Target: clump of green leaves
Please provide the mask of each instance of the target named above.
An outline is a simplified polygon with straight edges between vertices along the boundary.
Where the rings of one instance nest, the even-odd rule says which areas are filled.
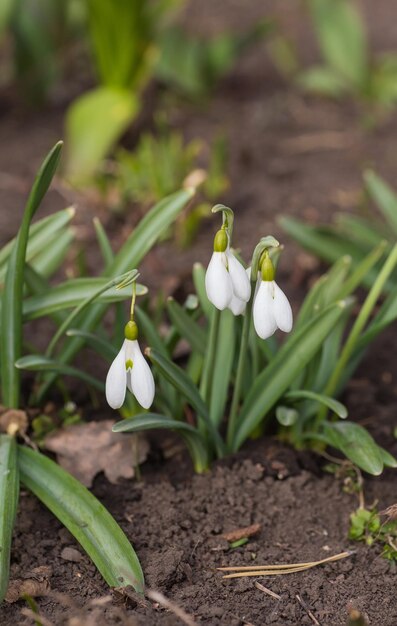
[[[397,561],[397,520],[390,519],[382,524],[381,518],[376,506],[369,509],[360,507],[350,515],[349,539],[365,542],[366,546],[378,545],[382,547],[382,556],[391,561]]]
[[[159,202],[144,218],[115,256],[99,220],[94,223],[105,266],[102,276],[94,278],[85,276],[50,285],[49,280],[62,263],[74,237],[70,224],[75,211],[66,209],[31,224],[56,171],[62,146],[60,141],[50,152],[40,168],[27,201],[20,229],[16,237],[0,250],[0,323],[2,340],[0,350],[1,401],[4,408],[3,419],[8,413],[6,431],[0,434],[0,601],[5,597],[8,581],[12,533],[17,510],[20,482],[34,493],[70,531],[91,558],[108,584],[117,587],[131,585],[139,592],[143,591],[144,581],[139,561],[129,541],[111,515],[85,487],[46,456],[24,445],[17,445],[20,424],[14,416],[23,405],[21,369],[28,369],[36,373],[31,400],[34,406],[40,406],[47,393],[60,374],[76,376],[92,389],[104,390],[102,381],[71,365],[71,361],[90,340],[90,334],[95,328],[100,334],[104,316],[110,305],[123,301],[132,283],[136,281],[139,272],[130,268],[137,264],[175,219],[192,196],[192,191],[180,191]],[[36,337],[33,332],[25,333],[25,324],[42,317],[57,328],[43,355],[36,346]],[[34,435],[40,440],[54,424],[41,413],[33,424]],[[78,416],[73,405],[66,405],[58,417],[65,422],[74,422]],[[147,289],[137,284],[135,293],[142,295]],[[73,322],[75,335],[65,336]]]
[[[352,96],[364,103],[380,108],[389,108],[397,102],[397,55],[393,53],[378,55],[375,59],[370,53],[365,25],[361,15],[350,0],[307,0],[307,4],[323,59],[323,63],[308,69],[299,75],[299,84],[309,91],[333,97]]]
[[[205,470],[213,459],[238,450],[248,438],[263,432],[270,424],[279,422],[281,435],[298,447],[328,445],[338,450],[356,465],[372,474],[380,474],[385,466],[396,467],[397,461],[385,450],[379,446],[365,428],[347,419],[348,409],[336,399],[340,394],[372,341],[386,325],[382,309],[374,316],[374,308],[387,280],[397,265],[397,246],[385,257],[383,244],[378,246],[353,270],[351,257],[342,257],[313,287],[302,304],[292,332],[280,346],[276,336],[263,341],[257,336],[250,322],[250,312],[255,295],[255,284],[244,316],[234,316],[229,310],[215,311],[206,295],[204,267],[195,264],[193,275],[197,296],[190,295],[183,306],[169,298],[165,312],[169,330],[165,338],[160,335],[147,312],[137,306],[135,319],[150,348],[147,353],[153,365],[157,381],[155,401],[156,412],[139,413],[115,425],[117,432],[148,430],[155,428],[176,430],[185,441],[197,471]],[[354,291],[382,258],[381,269],[357,317],[353,317]],[[254,251],[252,264],[258,263],[266,246],[276,246],[273,255],[276,263],[280,250],[273,237],[264,237]],[[183,364],[176,363],[174,358],[181,343],[189,344],[190,350]],[[394,288],[387,324],[397,318],[397,292]],[[223,210],[227,223],[232,224],[232,211],[219,204],[214,210]]]

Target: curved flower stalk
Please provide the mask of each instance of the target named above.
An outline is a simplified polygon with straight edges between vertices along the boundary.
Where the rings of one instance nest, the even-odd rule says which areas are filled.
[[[150,408],[153,402],[155,389],[153,376],[150,367],[143,356],[137,339],[138,335],[138,329],[135,321],[129,321],[125,328],[125,339],[119,352],[112,364],[108,372],[106,380],[106,398],[109,405],[114,409],[119,409],[124,403],[126,392],[127,387],[142,407],[146,409]]]
[[[242,265],[230,250],[229,238],[224,225],[216,234],[214,240],[214,251],[207,269],[205,280],[205,284],[207,296],[210,301],[217,309],[222,310],[229,308],[235,316],[244,313],[246,304],[250,298],[251,292],[250,281],[244,268]]]
[[[267,251],[266,252],[261,267],[261,281],[255,293],[253,308],[253,318],[255,330],[260,338],[266,339],[273,335],[277,329],[281,330],[288,333],[292,330],[293,320],[292,310],[289,301],[283,292],[274,280],[275,272],[273,264]]]

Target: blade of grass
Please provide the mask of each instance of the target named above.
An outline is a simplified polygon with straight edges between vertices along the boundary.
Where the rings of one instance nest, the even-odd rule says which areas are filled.
[[[62,145],[59,141],[49,153],[43,163],[37,175],[33,185],[25,208],[21,226],[10,256],[8,263],[2,299],[1,317],[2,339],[0,350],[1,376],[2,386],[2,399],[5,406],[11,408],[18,408],[20,393],[20,372],[16,369],[14,364],[21,354],[22,344],[22,307],[25,259],[31,221],[49,187],[56,170],[59,161]]]
[[[12,534],[17,510],[19,494],[19,479],[17,459],[17,447],[15,437],[10,435],[0,434],[0,604],[3,600],[7,590],[9,578],[10,557]]]

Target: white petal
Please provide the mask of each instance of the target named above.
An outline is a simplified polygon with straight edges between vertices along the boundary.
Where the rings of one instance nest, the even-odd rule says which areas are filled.
[[[277,325],[279,329],[285,332],[290,332],[292,328],[293,322],[293,316],[291,307],[289,302],[283,291],[282,291],[274,281],[274,314]]]
[[[225,265],[226,258],[224,253],[220,252],[214,252],[212,256],[206,272],[205,281],[205,285],[208,298],[213,305],[220,310],[224,310],[229,304],[233,295],[233,291],[231,279]]]
[[[228,307],[232,312],[235,316],[240,315],[244,313],[246,308],[246,302],[238,298],[237,296],[233,295],[231,302],[230,302]]]
[[[227,257],[229,272],[232,283],[234,294],[236,296],[243,301],[248,302],[251,294],[251,289],[250,280],[247,275],[246,271],[242,265],[234,255],[229,251],[226,253]]]
[[[277,328],[277,326],[273,311],[273,282],[265,281],[261,281],[258,291],[255,297],[253,308],[253,317],[255,330],[261,339],[266,339],[273,335]]]
[[[109,405],[114,409],[120,408],[124,402],[126,391],[125,347],[126,341],[125,339],[121,349],[111,365],[107,375],[105,389],[106,387],[106,398]]]
[[[152,405],[155,391],[154,379],[150,368],[147,362],[141,352],[139,345],[137,341],[130,341],[131,346],[133,366],[129,373],[128,372],[127,381],[128,387],[142,407],[147,409]]]

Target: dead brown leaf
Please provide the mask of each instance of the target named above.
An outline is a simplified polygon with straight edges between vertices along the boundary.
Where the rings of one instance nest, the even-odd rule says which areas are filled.
[[[111,429],[115,422],[111,420],[73,425],[48,436],[45,442],[46,448],[50,451],[56,453],[59,464],[68,471],[85,485],[90,488],[95,476],[103,471],[110,482],[116,484],[119,478],[132,478],[134,474],[134,468],[146,459],[149,449],[149,445],[143,437],[136,435],[129,435],[113,433]]]
[[[247,527],[236,529],[232,531],[228,532],[222,534],[221,537],[225,539],[229,542],[232,543],[239,540],[243,538],[248,538],[260,532],[261,528],[261,524],[254,524]]]
[[[14,409],[10,409],[2,412],[0,416],[0,432],[8,433],[14,435],[17,433],[24,435],[26,432],[28,425],[28,418],[26,412],[21,410]]]

